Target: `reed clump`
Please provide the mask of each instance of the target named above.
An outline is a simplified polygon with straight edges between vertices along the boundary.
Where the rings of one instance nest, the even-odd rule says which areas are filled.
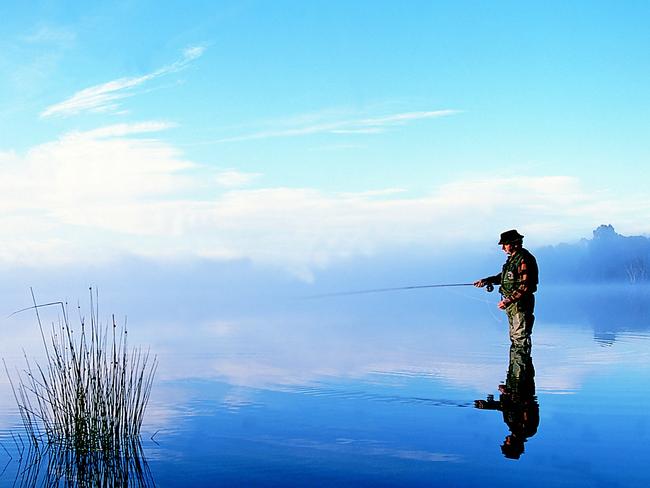
[[[89,321],[79,313],[80,325],[77,331],[73,330],[68,319],[67,306],[61,302],[39,305],[33,302],[45,351],[45,364],[30,361],[25,354],[26,369],[17,372],[17,381],[10,380],[27,436],[36,448],[43,443],[80,454],[98,452],[119,457],[139,445],[140,430],[151,391],[158,361],[146,350],[128,347],[128,332],[125,324],[118,328],[114,316],[111,321],[103,325],[99,322],[98,309],[91,290]],[[58,320],[52,323],[49,332],[45,334],[39,313],[40,307],[60,305],[62,313]]]

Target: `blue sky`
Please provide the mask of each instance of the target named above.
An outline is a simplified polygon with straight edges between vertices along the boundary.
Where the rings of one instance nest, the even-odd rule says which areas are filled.
[[[450,249],[492,246],[500,231],[517,226],[532,246],[579,239],[601,223],[612,223],[622,234],[650,233],[647,160],[650,99],[650,4],[641,1],[611,2],[333,2],[168,2],[126,1],[122,2],[2,2],[3,29],[0,35],[0,196],[1,214],[0,261],[5,264],[110,261],[131,254],[155,259],[188,258],[244,259],[281,267],[308,279],[311,270],[345,259],[401,249]]]

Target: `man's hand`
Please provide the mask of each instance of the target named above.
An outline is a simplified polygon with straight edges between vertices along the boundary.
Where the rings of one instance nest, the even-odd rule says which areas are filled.
[[[478,280],[473,283],[474,286],[477,287],[481,288],[487,285],[487,283],[485,280],[481,279],[482,280]]]
[[[513,302],[509,299],[507,298],[503,298],[498,304],[498,308],[502,310],[504,310]]]

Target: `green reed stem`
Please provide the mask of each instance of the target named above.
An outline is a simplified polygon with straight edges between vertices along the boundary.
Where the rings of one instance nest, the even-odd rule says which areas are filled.
[[[62,303],[63,314],[58,324],[52,324],[49,339],[45,334],[34,298],[34,306],[45,351],[46,363],[42,366],[37,363],[33,366],[25,355],[26,369],[18,375],[18,383],[10,381],[26,433],[36,447],[43,433],[49,442],[74,448],[77,452],[119,452],[123,446],[131,445],[139,436],[157,367],[156,358],[138,348],[128,349],[126,326],[119,328],[113,318],[110,325],[100,325],[97,308],[98,298],[93,299],[91,289],[91,303],[90,324],[80,315],[80,328],[77,334],[70,326],[65,308]]]

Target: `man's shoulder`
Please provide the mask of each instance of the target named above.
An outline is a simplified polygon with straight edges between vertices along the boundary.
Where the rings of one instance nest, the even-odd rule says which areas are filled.
[[[524,248],[520,248],[522,249],[520,251],[523,259],[533,260],[537,260],[536,259],[531,252]]]

